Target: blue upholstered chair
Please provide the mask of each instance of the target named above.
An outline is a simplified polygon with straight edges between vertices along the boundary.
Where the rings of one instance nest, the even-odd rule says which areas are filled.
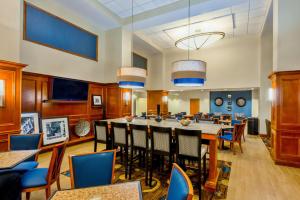
[[[193,187],[191,182],[189,178],[185,173],[178,165],[174,163],[173,166],[171,174],[170,183],[168,190],[167,197],[166,199],[169,200],[192,200],[193,196]]]
[[[20,134],[16,135],[10,135],[9,140],[9,149],[10,151],[23,150],[31,150],[38,149],[41,147],[42,141],[42,134],[18,135]],[[25,172],[29,170],[33,169],[37,167],[39,163],[37,162],[38,154],[36,154],[13,168],[12,170],[20,171],[21,172]]]
[[[105,185],[112,184],[113,179],[114,175],[114,170],[116,151],[114,150],[110,150],[108,151],[104,151],[95,153],[91,153],[79,155],[70,155],[69,160],[70,165],[71,187],[74,188],[83,188],[88,187]]]
[[[231,122],[231,126],[234,126],[236,124],[241,124],[241,121],[239,120],[232,120]],[[224,135],[226,135],[231,134],[231,136],[233,132],[232,128],[231,130],[224,131]]]
[[[22,192],[26,192],[26,199],[29,200],[30,198],[30,193],[34,191],[45,189],[46,193],[46,200],[47,198],[48,200],[51,195],[51,185],[55,182],[57,182],[57,187],[59,191],[60,189],[60,183],[59,178],[61,165],[65,151],[66,147],[66,142],[64,142],[54,146],[53,149],[51,158],[49,166],[49,168],[37,168],[26,172],[23,176],[21,180],[21,182]]]

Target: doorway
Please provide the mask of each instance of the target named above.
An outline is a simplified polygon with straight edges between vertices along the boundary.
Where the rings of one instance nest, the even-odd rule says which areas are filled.
[[[193,115],[199,113],[200,109],[200,99],[190,99],[190,114]]]

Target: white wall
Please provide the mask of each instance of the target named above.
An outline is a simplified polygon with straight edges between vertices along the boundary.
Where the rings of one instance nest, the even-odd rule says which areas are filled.
[[[242,37],[244,38],[230,39],[225,39],[216,43],[212,46],[198,51],[192,51],[191,54],[190,59],[199,59],[207,62],[207,80],[203,88],[204,89],[236,88],[244,88],[259,87],[259,37]],[[187,53],[183,51],[175,53],[171,50],[166,53],[165,63],[166,69],[164,77],[164,82],[166,85],[165,89],[169,90],[172,89],[177,89],[179,88],[172,85],[171,78],[171,66],[174,61],[183,59],[187,59]]]
[[[72,11],[66,9],[50,1],[42,0],[28,0],[33,4],[55,15],[62,17],[62,18],[83,28],[98,35],[98,62],[88,59],[77,56],[61,51],[50,48],[30,42],[23,40],[21,42],[21,62],[29,65],[25,69],[25,71],[64,77],[93,81],[98,82],[103,82],[104,74],[103,74],[106,61],[106,58],[104,49],[106,48],[105,41],[105,33],[102,31],[100,26],[95,27],[95,26],[90,24],[78,15]],[[23,14],[23,7],[21,12]]]
[[[266,134],[265,118],[270,120],[271,116],[271,103],[268,99],[268,91],[270,87],[271,89],[271,82],[268,78],[268,76],[272,73],[273,61],[273,14],[272,5],[271,5],[261,36],[260,43],[260,49],[261,53],[260,60],[260,92],[259,107],[260,129],[260,133],[265,134]]]
[[[21,17],[20,13],[22,1],[14,0],[1,0],[0,13],[0,60],[6,60],[15,62],[19,62],[20,60],[20,45],[21,31],[20,33],[21,25]]]

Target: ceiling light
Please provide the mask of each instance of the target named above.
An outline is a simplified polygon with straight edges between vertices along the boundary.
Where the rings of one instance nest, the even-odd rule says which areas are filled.
[[[201,48],[207,47],[208,46],[218,41],[219,40],[224,38],[225,34],[224,32],[205,32],[207,33],[202,33],[196,34],[186,37],[183,38],[175,42],[175,46],[181,49],[188,50],[198,50]]]

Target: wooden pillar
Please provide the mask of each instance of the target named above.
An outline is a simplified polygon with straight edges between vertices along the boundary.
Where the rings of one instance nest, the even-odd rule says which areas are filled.
[[[164,116],[168,114],[168,91],[160,90],[148,90],[147,93],[147,114],[150,115],[154,114],[155,116],[157,113],[157,105],[160,105],[161,113],[162,116]]]
[[[271,126],[272,138],[272,152],[275,163],[284,165],[300,167],[300,71],[284,71],[280,72],[276,72],[271,75],[273,95],[272,102]]]

